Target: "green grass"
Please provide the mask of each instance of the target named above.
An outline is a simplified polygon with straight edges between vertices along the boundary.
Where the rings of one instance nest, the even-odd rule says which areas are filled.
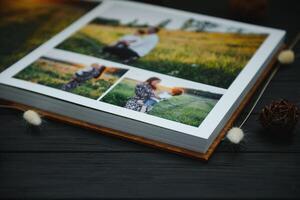
[[[187,94],[184,95],[173,97],[169,100],[162,101],[153,108],[148,114],[178,122],[189,125],[198,127],[212,109],[217,102],[217,100],[210,99],[196,96]]]
[[[149,54],[129,64],[136,67],[153,71],[198,82],[216,86],[224,88],[228,88],[233,81],[249,60],[267,36],[263,35],[222,33],[194,32],[188,32],[180,30],[174,31],[163,29],[159,33],[160,41],[156,48]],[[106,59],[114,61],[121,62],[118,58],[104,54],[100,51],[104,46],[112,43],[125,34],[132,33],[138,28],[121,26],[106,25],[91,23],[84,27],[79,31],[59,45],[58,48],[83,54]]]
[[[127,101],[132,97],[135,95],[134,90],[136,83],[137,82],[129,79],[124,79],[107,94],[101,99],[101,101],[115,105],[117,105],[123,107],[125,106]]]
[[[171,99],[163,101],[155,105],[154,107],[148,114],[170,120],[189,125],[198,127],[212,109],[217,102],[217,100],[202,97],[188,94],[183,94],[183,95],[172,97]],[[124,107],[126,103],[129,99],[135,95],[134,90],[137,82],[133,80],[129,79],[125,79],[111,90],[101,101],[122,107]]]
[[[72,78],[73,74],[71,73],[62,73],[58,70],[46,68],[41,62],[35,62],[16,75],[15,78],[21,79],[47,86],[54,88],[59,89]],[[94,99],[98,98],[116,81],[112,79],[108,80],[99,79],[96,81],[90,80],[86,82],[74,89],[69,92],[80,95],[86,97]]]

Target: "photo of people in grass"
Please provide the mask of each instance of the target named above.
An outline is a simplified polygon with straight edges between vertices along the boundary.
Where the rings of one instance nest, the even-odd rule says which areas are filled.
[[[128,69],[114,68],[116,67],[105,66],[99,63],[84,64],[80,64],[71,62],[48,57],[41,57],[36,61],[17,74],[15,78],[24,80],[58,89],[82,96],[87,97],[93,99],[97,99],[115,83]]]
[[[157,12],[152,14],[148,11],[138,10],[125,10],[126,16],[119,8],[111,8],[109,11],[96,18],[76,32],[56,47],[62,50],[70,51],[125,64],[136,67],[197,82],[215,86],[227,89],[240,72],[245,66],[266,38],[267,34],[251,32],[242,28],[225,25],[206,20],[198,20],[191,18],[175,18],[166,14]]]
[[[126,77],[107,93],[101,100],[101,101],[135,111],[144,113],[192,126],[198,127],[221,97],[223,94],[214,93],[207,91],[203,91],[185,87],[176,86],[177,81],[169,80],[155,76],[143,77],[143,80],[137,80],[131,77]]]

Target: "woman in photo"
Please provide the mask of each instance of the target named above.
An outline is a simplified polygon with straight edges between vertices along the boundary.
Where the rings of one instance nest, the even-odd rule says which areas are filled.
[[[133,34],[129,34],[122,37],[116,42],[114,44],[107,46],[103,48],[103,52],[112,55],[116,56],[120,59],[121,59],[123,63],[129,63],[147,55],[148,54],[153,50],[159,41],[159,38],[157,34],[159,32],[159,28],[155,27],[150,27],[145,31],[141,29],[137,30],[138,31]]]
[[[157,86],[161,81],[162,80],[157,77],[151,77],[145,81],[136,85],[135,90],[135,96],[128,100],[125,106],[125,108],[126,108],[137,111],[143,112],[147,112],[147,105],[145,108],[145,103],[149,105],[149,101],[153,100],[159,100],[160,98],[155,93],[156,88],[157,90]]]

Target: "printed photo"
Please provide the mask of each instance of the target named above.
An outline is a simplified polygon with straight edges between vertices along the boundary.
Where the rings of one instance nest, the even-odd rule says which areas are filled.
[[[15,78],[24,80],[62,90],[93,99],[97,99],[115,83],[127,70],[119,68],[102,65],[99,63],[92,63],[88,65],[84,64],[73,63],[66,61],[55,59],[48,57],[42,57],[13,77]]]
[[[75,52],[125,64],[136,67],[197,82],[215,86],[227,89],[240,72],[245,66],[266,38],[268,34],[257,33],[238,27],[234,27],[205,20],[198,20],[191,18],[168,16],[168,14],[162,13],[153,13],[137,9],[133,10],[121,10],[117,8],[111,8],[109,12],[105,12],[99,17],[93,20],[56,47],[60,49]]]
[[[104,96],[101,101],[136,111],[159,117],[192,126],[198,127],[221,97],[223,95],[220,94],[178,86],[176,86],[177,82],[170,82],[170,80],[165,80],[159,77],[152,76],[142,80],[137,80],[126,77]]]

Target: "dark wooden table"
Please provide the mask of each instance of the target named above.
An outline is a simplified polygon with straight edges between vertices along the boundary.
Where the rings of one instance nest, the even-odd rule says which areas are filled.
[[[262,129],[257,121],[259,110],[266,104],[275,99],[285,98],[300,106],[300,57],[292,66],[282,67],[271,83],[252,115],[243,128],[246,133],[245,146],[235,151],[226,143],[221,144],[208,163],[175,155],[106,136],[76,127],[45,119],[44,124],[39,131],[28,130],[22,118],[22,112],[6,109],[0,109],[0,198],[45,198],[49,199],[66,198],[144,198],[231,198],[300,198],[300,126],[298,125],[293,136],[285,139],[273,137]],[[266,19],[254,23],[288,30],[288,42],[292,39],[299,30],[300,9],[299,1],[269,1],[269,8]],[[231,18],[228,12],[227,1],[170,1],[155,2],[163,5],[221,17]],[[300,53],[300,43],[296,48],[296,52]],[[238,121],[246,114],[248,107]]]

